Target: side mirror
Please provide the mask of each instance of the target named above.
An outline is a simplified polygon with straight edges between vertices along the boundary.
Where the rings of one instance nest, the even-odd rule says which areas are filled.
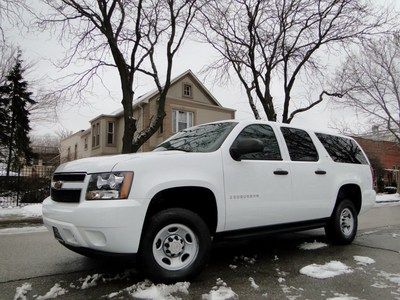
[[[241,156],[246,154],[253,153],[262,152],[264,149],[264,144],[259,139],[253,138],[244,138],[239,141],[235,146],[230,149],[230,153],[232,158],[237,161],[241,161]]]

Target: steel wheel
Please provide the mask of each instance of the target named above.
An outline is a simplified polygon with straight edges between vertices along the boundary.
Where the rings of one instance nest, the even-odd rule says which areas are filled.
[[[173,271],[180,270],[192,264],[198,255],[199,247],[198,238],[190,228],[182,224],[177,223],[168,225],[161,229],[156,235],[153,242],[153,255],[157,263],[166,270]]]
[[[342,232],[345,236],[349,236],[353,233],[354,225],[354,218],[353,214],[349,208],[346,208],[342,210],[340,217],[340,228]]]

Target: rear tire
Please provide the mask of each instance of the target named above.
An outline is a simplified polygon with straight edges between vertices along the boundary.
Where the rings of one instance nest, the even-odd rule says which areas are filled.
[[[152,280],[158,282],[173,282],[191,279],[200,273],[208,260],[211,249],[211,238],[209,230],[203,219],[191,211],[179,208],[172,208],[160,212],[151,217],[143,231],[139,251],[138,262],[143,272]]]
[[[329,222],[325,227],[325,232],[327,237],[333,244],[344,245],[352,243],[355,237],[357,232],[358,222],[358,215],[354,205],[350,200],[345,199],[336,206],[334,211]]]

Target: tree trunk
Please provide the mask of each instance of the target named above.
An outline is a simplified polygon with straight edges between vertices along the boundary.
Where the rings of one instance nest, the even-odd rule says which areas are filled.
[[[10,128],[10,134],[8,148],[8,157],[7,164],[6,177],[9,177],[10,169],[11,169],[12,155],[12,150],[14,135],[14,131],[15,123],[14,116],[12,116],[12,119]]]
[[[123,139],[122,153],[130,153],[135,152],[133,148],[133,142],[134,134],[137,129],[136,125],[136,121],[133,117],[133,109],[132,105],[133,99],[133,93],[128,87],[123,90],[123,98],[121,102],[123,106],[124,112],[124,131],[122,141]]]

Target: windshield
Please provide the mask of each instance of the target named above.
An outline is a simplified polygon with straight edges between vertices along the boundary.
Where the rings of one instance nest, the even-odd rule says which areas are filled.
[[[237,122],[223,122],[219,123],[215,123],[202,125],[190,128],[179,132],[161,144],[155,149],[152,151],[159,151],[178,150],[188,152],[212,152],[218,149],[231,131],[237,124]]]

